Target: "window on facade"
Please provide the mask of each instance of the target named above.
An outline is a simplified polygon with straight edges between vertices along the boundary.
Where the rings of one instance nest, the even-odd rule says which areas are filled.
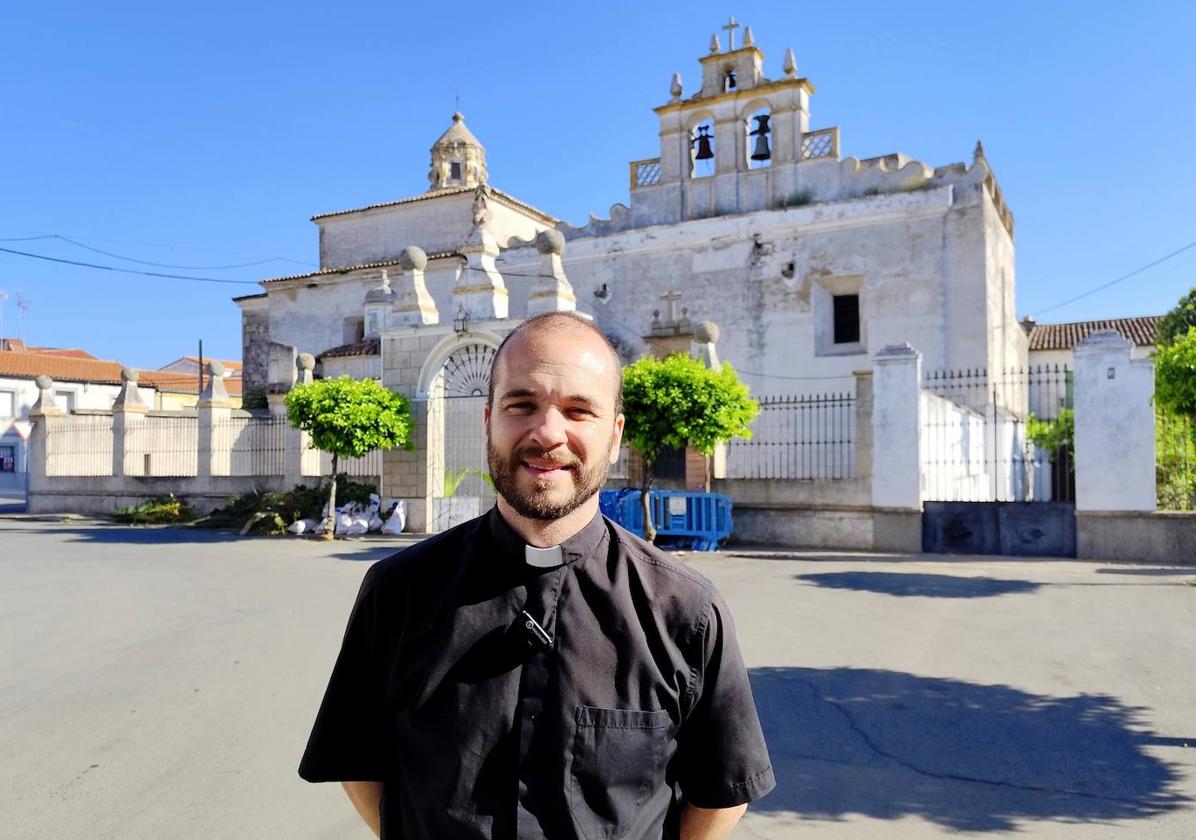
[[[685,479],[685,447],[667,447],[660,451],[653,466],[654,475],[658,478],[665,479]]]
[[[0,417],[16,417],[16,393],[9,391],[0,391]]]
[[[846,294],[833,296],[833,330],[834,334],[833,343],[838,344],[858,343],[860,339],[860,327],[859,296],[855,294]]]
[[[379,331],[379,313],[375,312],[370,312],[367,317],[367,321],[365,329],[365,335],[370,336],[376,336]]]
[[[450,162],[450,178],[455,181],[461,180],[462,174],[462,164],[457,161]]]
[[[54,399],[60,409],[65,412],[71,412],[75,410],[75,400],[76,394],[72,391],[54,391]]]
[[[0,473],[11,473],[15,472],[15,459],[16,451],[14,446],[4,445],[0,447]]]
[[[352,317],[344,319],[343,325],[343,343],[348,344],[359,342],[363,340],[365,330],[364,317]]]

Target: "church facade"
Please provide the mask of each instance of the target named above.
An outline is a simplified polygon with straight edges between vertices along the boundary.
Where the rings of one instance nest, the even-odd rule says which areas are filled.
[[[756,395],[813,393],[852,388],[854,376],[885,346],[908,343],[922,354],[924,368],[1007,368],[1026,364],[1027,338],[1015,315],[1013,220],[979,143],[968,163],[933,167],[899,153],[861,159],[842,156],[839,128],[811,128],[812,83],[799,75],[793,52],[787,50],[776,77],[765,76],[765,58],[748,28],[737,46],[732,28],[726,50],[715,36],[700,64],[700,82],[689,96],[676,74],[666,102],[655,109],[660,121],[659,155],[629,164],[630,201],[576,228],[489,184],[484,147],[458,115],[432,148],[428,190],[419,196],[313,217],[319,229],[320,269],[312,273],[263,281],[264,293],[240,298],[244,338],[244,387],[282,393],[295,381],[297,356],[311,353],[324,376],[372,376],[415,399],[421,436],[416,453],[386,453],[383,493],[412,500],[414,524],[432,525],[431,502],[447,469],[444,441],[476,405],[454,420],[442,397],[478,398],[492,347],[525,316],[545,310],[576,310],[593,317],[629,362],[648,352],[653,337],[691,335],[704,320],[718,324],[719,356],[733,364]]]

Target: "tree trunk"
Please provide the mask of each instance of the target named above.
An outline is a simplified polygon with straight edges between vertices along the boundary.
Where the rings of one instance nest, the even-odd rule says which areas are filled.
[[[705,469],[704,484],[704,490],[707,494],[711,492],[712,463],[713,455],[709,454],[704,456],[704,465]]]
[[[335,528],[337,519],[336,510],[336,497],[338,462],[338,456],[334,453],[332,456],[332,477],[330,487],[330,494],[328,504],[328,514],[325,523],[325,528],[322,538],[325,540],[331,540],[335,539]]]
[[[650,492],[653,481],[653,474],[654,460],[645,459],[641,487],[641,502],[644,526],[644,539],[652,543],[656,536],[656,529],[652,521]]]

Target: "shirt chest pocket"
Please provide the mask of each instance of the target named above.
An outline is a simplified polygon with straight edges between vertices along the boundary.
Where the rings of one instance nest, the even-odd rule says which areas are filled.
[[[651,799],[660,799],[667,805],[664,771],[667,758],[672,720],[667,710],[641,711],[580,706],[577,710],[572,753],[572,764],[567,783],[570,808],[577,827],[585,837],[612,840],[623,836],[636,824],[637,818]]]

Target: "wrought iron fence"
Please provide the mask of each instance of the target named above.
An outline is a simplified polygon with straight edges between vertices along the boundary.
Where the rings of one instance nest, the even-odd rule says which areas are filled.
[[[1156,406],[1156,483],[1157,505],[1160,510],[1177,511],[1196,511],[1196,418],[1171,412]]]
[[[194,414],[174,416],[147,416],[138,420],[132,419],[126,438],[126,451],[125,470],[127,475],[151,477],[174,477],[193,476],[197,475],[198,453],[198,418]]]
[[[212,447],[215,452],[229,452],[229,476],[276,476],[285,474],[286,436],[291,423],[283,417],[232,416],[214,422]]]
[[[111,415],[68,415],[59,417],[46,417],[38,422],[46,422],[46,475],[51,476],[111,476],[113,465],[113,419]]]
[[[759,398],[760,412],[752,426],[753,438],[730,440],[727,446],[727,477],[734,479],[847,479],[855,476],[856,398],[852,393],[810,396],[767,396]]]
[[[921,483],[923,500],[970,502],[1009,501],[1074,501],[1073,433],[1074,429],[1074,378],[1070,369],[1061,364],[1004,370],[992,373],[984,369],[928,372],[923,381],[920,408]]]

